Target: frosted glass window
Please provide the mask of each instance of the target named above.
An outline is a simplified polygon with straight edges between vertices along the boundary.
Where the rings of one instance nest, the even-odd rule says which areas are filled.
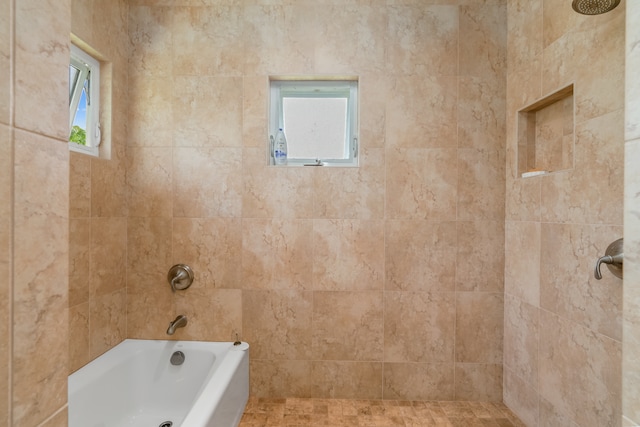
[[[296,81],[292,80],[271,80],[270,136],[274,136],[281,127],[284,131],[288,142],[287,165],[358,166],[357,140],[357,80],[343,80],[339,81],[325,80],[321,81],[313,80]],[[274,147],[270,146],[269,164],[274,164],[272,152]]]

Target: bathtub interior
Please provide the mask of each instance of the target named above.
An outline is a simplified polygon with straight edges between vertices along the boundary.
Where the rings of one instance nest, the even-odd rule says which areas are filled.
[[[182,423],[210,383],[229,383],[215,375],[227,376],[219,368],[229,353],[232,343],[209,343],[170,341],[126,340],[69,377],[69,427],[158,426],[170,421],[176,427]],[[208,413],[213,405],[224,399],[225,393],[221,392],[220,396],[212,400],[209,395],[205,404],[201,402],[197,406],[205,408]],[[179,350],[185,354],[185,362],[181,365],[175,366],[170,363],[171,354]],[[207,426],[207,419],[213,414],[206,414],[197,421],[203,426]],[[216,410],[224,412],[231,409],[222,407]]]

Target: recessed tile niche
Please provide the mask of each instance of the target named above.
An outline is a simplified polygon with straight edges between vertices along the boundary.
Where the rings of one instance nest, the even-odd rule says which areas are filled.
[[[574,164],[574,108],[573,83],[541,99],[518,111],[518,177],[530,177],[565,170],[572,169]]]

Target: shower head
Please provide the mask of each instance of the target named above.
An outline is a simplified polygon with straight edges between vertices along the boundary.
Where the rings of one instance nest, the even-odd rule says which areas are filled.
[[[620,2],[620,0],[573,0],[572,6],[575,11],[581,14],[588,15],[596,15],[605,13],[610,11],[614,9]]]

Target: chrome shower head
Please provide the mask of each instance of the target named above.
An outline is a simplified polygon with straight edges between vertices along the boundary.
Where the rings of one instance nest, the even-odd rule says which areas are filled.
[[[596,15],[605,13],[610,11],[614,9],[620,2],[620,0],[573,0],[572,6],[575,11],[581,14],[588,15]]]

